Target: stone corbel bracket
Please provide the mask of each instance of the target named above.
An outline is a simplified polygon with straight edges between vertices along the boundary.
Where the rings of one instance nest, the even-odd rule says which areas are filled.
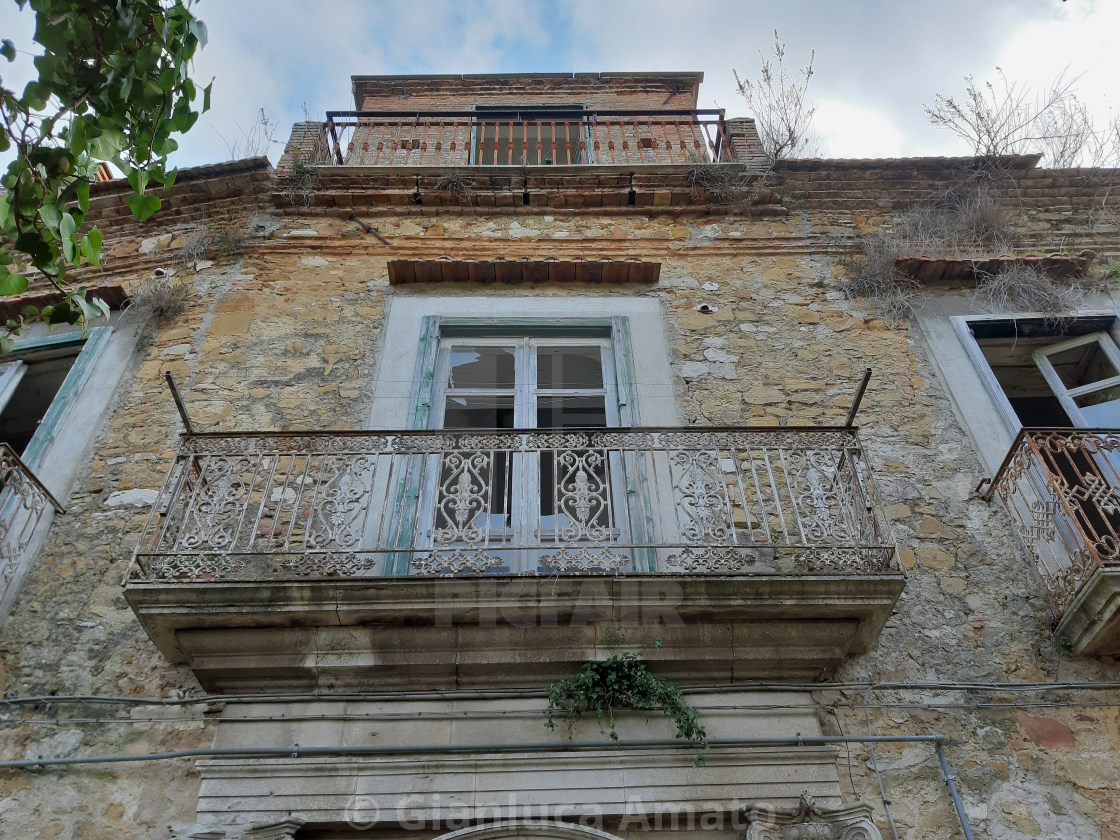
[[[241,840],[292,840],[296,832],[305,824],[306,820],[302,815],[293,815],[282,821],[270,823],[254,824],[241,835]]]
[[[747,827],[743,840],[883,840],[872,818],[873,808],[867,803],[856,803],[833,809],[818,806],[810,796],[803,794],[797,807],[790,809],[780,809],[761,803],[756,803],[745,808]]]

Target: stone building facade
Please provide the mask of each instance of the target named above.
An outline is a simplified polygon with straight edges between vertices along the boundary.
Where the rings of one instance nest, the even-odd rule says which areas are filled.
[[[1116,374],[1117,302],[1101,282],[1065,316],[982,309],[974,295],[977,261],[910,260],[915,314],[891,323],[846,284],[861,237],[889,227],[900,212],[952,191],[992,161],[954,159],[762,162],[752,122],[695,109],[700,73],[354,78],[355,109],[296,126],[278,168],[256,158],[182,172],[159,214],[141,224],[129,217],[121,183],[95,184],[90,208],[105,234],[104,272],[78,272],[116,311],[89,336],[28,333],[2,368],[13,383],[46,380],[44,358],[64,371],[6,479],[7,511],[32,498],[5,533],[5,614],[0,632],[0,826],[7,837],[71,838],[619,837],[838,838],[1118,838],[1120,758],[1111,433],[1017,433],[1020,414],[1068,427],[1106,426]],[[1120,246],[1113,172],[1044,170],[1025,156],[998,161],[1014,234],[1056,274],[1106,273]],[[707,732],[708,748],[680,740],[661,712],[615,709],[612,729],[589,716],[546,729],[548,685],[624,653],[681,687]],[[189,293],[165,323],[124,298],[179,285]],[[850,414],[866,368],[871,377],[851,428]]]

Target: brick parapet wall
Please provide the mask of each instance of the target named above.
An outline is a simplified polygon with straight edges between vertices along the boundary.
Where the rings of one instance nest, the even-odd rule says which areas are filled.
[[[118,180],[97,184],[91,188],[90,211],[86,218],[87,222],[98,225],[107,241],[143,237],[147,231],[178,225],[189,225],[204,222],[221,222],[267,209],[266,199],[272,179],[271,168],[266,158],[261,157],[184,170],[170,189],[152,191],[161,201],[161,209],[145,222],[138,222],[124,201],[131,193],[126,181]]]
[[[1015,213],[1017,231],[1024,240],[1024,247],[1095,247],[1110,253],[1120,252],[1120,190],[1120,170],[1091,168],[1056,170],[1035,169],[1039,156],[1011,156],[997,160],[996,175],[986,174],[985,162],[975,158],[921,158],[894,160],[829,160],[779,161],[773,174],[775,188],[791,212],[878,224],[911,207],[929,202],[982,177],[1003,193]]]
[[[180,246],[193,231],[209,227],[226,227],[241,237],[252,215],[270,212],[274,178],[267,158],[259,157],[182,170],[171,188],[149,190],[161,200],[161,209],[143,222],[137,220],[125,202],[131,191],[124,179],[91,184],[90,210],[85,218],[86,226],[97,226],[103,235],[102,268],[87,266],[70,269],[68,280],[96,286],[106,281],[106,273],[127,270],[160,256],[160,252]],[[46,281],[32,275],[31,295],[47,286]],[[136,252],[145,240],[152,240],[151,248]]]
[[[332,162],[326,131],[326,124],[319,122],[300,122],[293,125],[292,132],[277,166],[277,174],[282,175],[288,173],[297,159],[307,164],[328,164]]]
[[[727,136],[730,147],[732,161],[757,165],[765,164],[766,158],[754,118],[732,118],[725,121]]]
[[[648,75],[600,74],[534,74],[522,76],[445,76],[407,78],[395,77],[353,77],[354,106],[359,110],[464,110],[476,105],[581,105],[591,109],[695,109],[702,73]]]
[[[713,215],[736,214],[742,210],[712,199],[707,188],[695,182],[686,166],[629,167],[461,168],[454,170],[468,179],[466,191],[448,188],[448,170],[430,167],[365,169],[317,166],[307,208],[285,192],[284,172],[271,173],[266,159],[262,158],[185,170],[171,190],[159,193],[164,204],[160,212],[142,224],[134,220],[124,201],[129,191],[121,180],[94,186],[89,219],[105,232],[108,252],[114,245],[176,228],[243,221],[256,212],[317,212],[331,215],[452,212],[551,212],[555,211],[662,212]],[[831,224],[880,224],[903,209],[941,194],[975,174],[975,158],[926,158],[909,160],[783,161],[776,166],[768,188],[750,210],[757,217],[780,216],[789,212]],[[1105,188],[1120,179],[1120,170],[1045,170],[1033,168],[1034,157],[1007,159],[1008,189],[1017,208],[1025,246],[1093,247],[1113,254],[1120,249],[1115,217],[1120,215],[1120,192]],[[308,138],[307,127],[318,124],[303,123],[295,134]]]

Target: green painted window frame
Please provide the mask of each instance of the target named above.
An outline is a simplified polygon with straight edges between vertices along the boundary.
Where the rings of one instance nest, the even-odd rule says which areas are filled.
[[[413,381],[414,388],[409,410],[408,429],[421,430],[430,428],[436,364],[441,339],[446,333],[458,337],[475,335],[488,337],[519,336],[608,337],[613,355],[620,427],[624,428],[641,425],[637,401],[629,316],[580,318],[464,318],[430,315],[423,318],[420,334],[420,344]],[[415,521],[421,490],[424,456],[411,457],[394,490],[394,497],[404,499],[401,515],[391,525],[390,545],[394,548],[406,548],[413,538],[410,528]],[[624,469],[626,498],[632,506],[630,520],[635,544],[646,543],[653,532],[653,518],[643,453],[634,453],[631,468]],[[387,556],[385,574],[408,575],[408,553],[396,552]],[[634,551],[635,571],[656,571],[655,551],[649,549]]]
[[[84,337],[80,334],[71,333],[19,340],[3,360],[18,360],[22,355],[38,350],[77,346],[81,348],[72,366],[21,457],[25,464],[33,471],[42,464],[50,448],[62,430],[62,422],[81,398],[81,393],[96,369],[98,358],[105,349],[113,331],[113,327],[96,327],[88,330]]]

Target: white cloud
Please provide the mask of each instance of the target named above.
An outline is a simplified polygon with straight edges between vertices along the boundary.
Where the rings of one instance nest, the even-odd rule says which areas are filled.
[[[826,99],[818,101],[814,123],[825,156],[839,158],[900,157],[906,155],[906,138],[889,114],[881,110],[840,99]]]
[[[261,106],[277,125],[274,161],[306,101],[314,115],[353,108],[349,76],[379,74],[639,70],[703,70],[700,107],[724,106],[730,116],[745,115],[745,104],[735,91],[732,67],[749,76],[757,75],[760,53],[769,51],[776,27],[787,46],[787,59],[796,69],[816,50],[816,71],[809,92],[818,105],[818,129],[833,156],[961,154],[967,151],[952,134],[929,127],[922,108],[937,92],[960,93],[968,73],[982,79],[1001,65],[1010,76],[1041,85],[1070,64],[1084,98],[1103,112],[1120,72],[1120,53],[1111,44],[1120,30],[1120,1],[988,0],[942,0],[938,4],[873,0],[789,0],[781,4],[720,0],[417,0],[407,3],[285,0],[200,3],[196,10],[207,22],[211,40],[196,62],[195,77],[204,84],[216,76],[212,109],[183,141],[176,162],[183,167],[227,159],[230,145],[241,145]],[[18,76],[18,67],[0,67],[7,85]],[[11,32],[32,17],[12,14]]]

